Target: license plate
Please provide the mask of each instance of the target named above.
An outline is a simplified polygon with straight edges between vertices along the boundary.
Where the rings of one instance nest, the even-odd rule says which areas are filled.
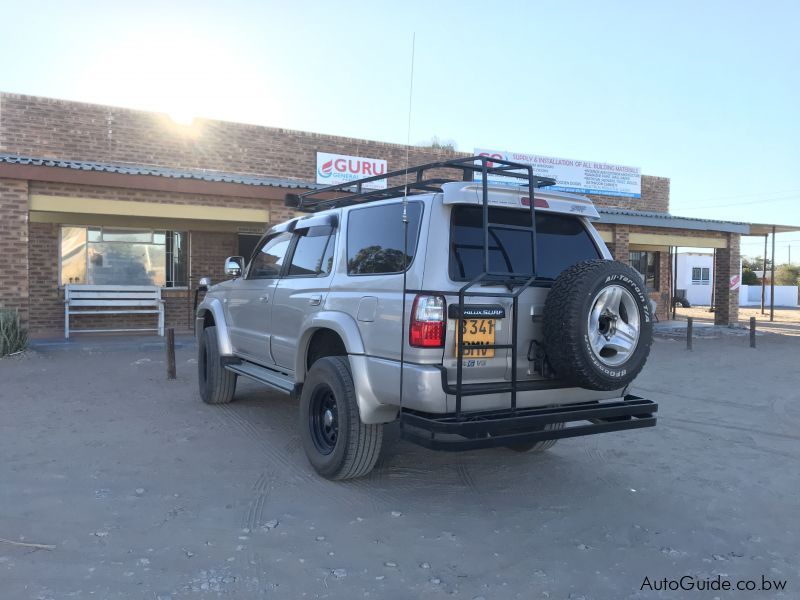
[[[496,319],[463,319],[461,323],[464,347],[463,358],[493,358],[496,351],[492,348],[481,348],[478,346],[495,345]],[[458,357],[457,337],[455,353]]]

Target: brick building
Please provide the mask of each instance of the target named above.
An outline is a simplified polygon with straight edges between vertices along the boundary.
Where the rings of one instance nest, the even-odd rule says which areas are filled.
[[[34,335],[53,335],[63,330],[63,285],[86,282],[87,272],[112,272],[95,248],[125,256],[135,252],[137,261],[116,260],[126,268],[113,274],[113,283],[150,281],[163,286],[167,327],[191,328],[193,295],[200,277],[221,280],[224,257],[244,253],[267,225],[293,216],[282,203],[286,192],[314,187],[317,152],[325,152],[385,159],[390,170],[404,167],[407,147],[401,145],[243,124],[200,119],[190,126],[180,126],[163,114],[22,95],[0,93],[0,249],[4,259],[0,274],[0,306],[18,309]],[[592,196],[604,219],[596,226],[616,258],[634,265],[646,277],[661,318],[666,318],[671,297],[671,257],[674,247],[716,248],[716,322],[730,323],[738,320],[738,295],[729,293],[729,277],[739,271],[739,236],[748,232],[748,225],[669,216],[669,178],[642,175],[640,198]],[[412,146],[409,157],[411,165],[462,156],[469,154]],[[75,327],[94,326],[102,318],[124,323],[126,317],[80,317]],[[141,265],[142,256],[148,263],[146,271]]]

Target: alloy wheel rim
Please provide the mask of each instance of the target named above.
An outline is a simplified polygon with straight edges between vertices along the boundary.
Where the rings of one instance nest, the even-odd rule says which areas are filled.
[[[640,317],[638,307],[632,293],[621,285],[609,285],[598,292],[591,304],[587,328],[590,348],[596,358],[603,364],[610,367],[617,367],[627,362],[637,348],[640,335]]]

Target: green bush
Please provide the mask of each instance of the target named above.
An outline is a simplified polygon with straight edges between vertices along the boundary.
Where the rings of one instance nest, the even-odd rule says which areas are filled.
[[[27,346],[28,338],[26,329],[22,325],[19,315],[16,311],[5,309],[0,309],[0,357],[15,353],[24,350]]]
[[[742,285],[760,285],[761,281],[760,280],[753,270],[745,267],[742,273]]]

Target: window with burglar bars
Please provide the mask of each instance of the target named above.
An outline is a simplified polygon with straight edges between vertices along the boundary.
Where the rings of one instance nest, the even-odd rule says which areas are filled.
[[[171,288],[188,286],[188,233],[175,231],[131,229],[104,227],[62,226],[61,231],[59,261],[59,284],[130,285],[154,285]]]
[[[660,253],[649,251],[630,251],[630,265],[641,274],[649,291],[660,291]]]

